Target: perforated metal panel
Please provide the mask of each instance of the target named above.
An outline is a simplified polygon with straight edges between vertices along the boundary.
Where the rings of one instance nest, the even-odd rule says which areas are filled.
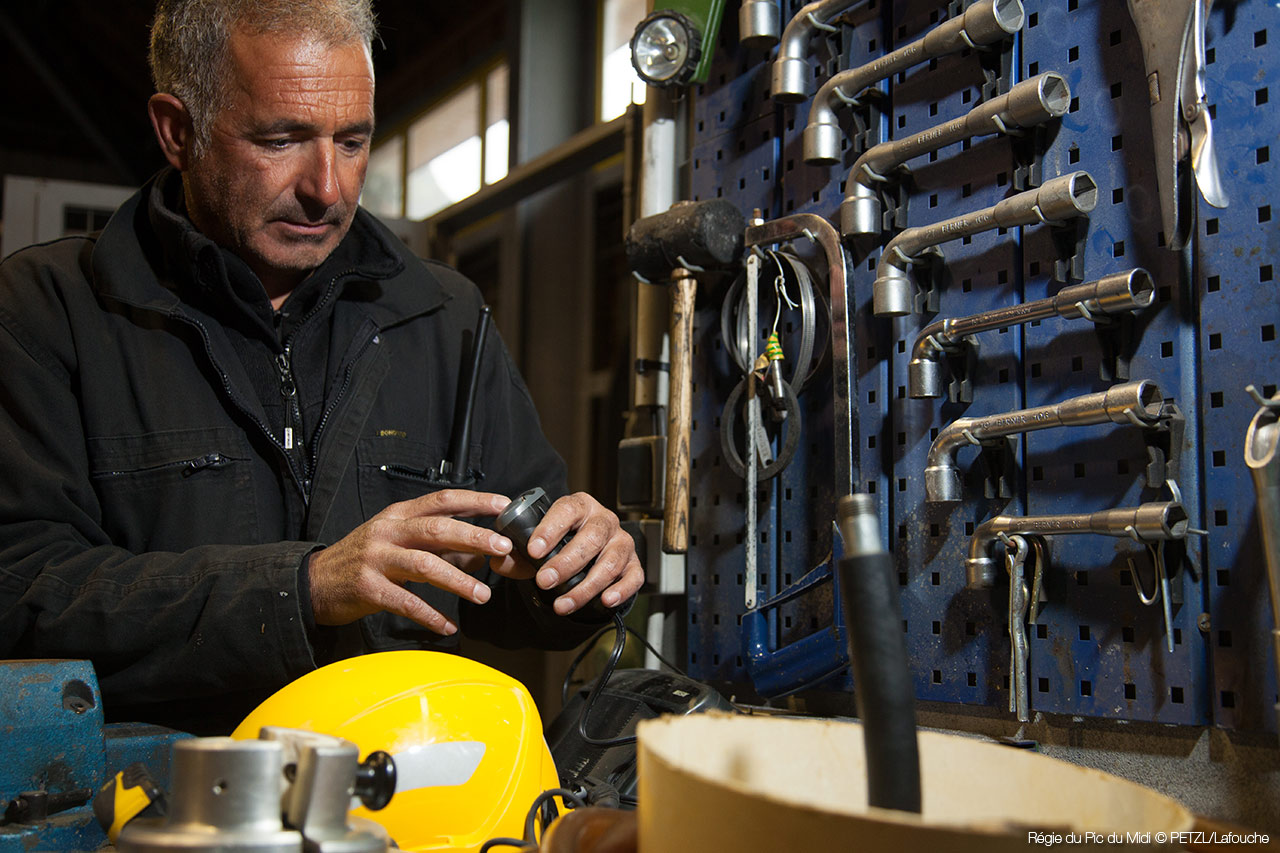
[[[964,499],[958,504],[926,504],[923,477],[926,455],[938,431],[954,420],[1055,403],[1116,385],[1113,344],[1129,352],[1128,376],[1153,381],[1186,417],[1175,478],[1194,527],[1205,528],[1174,578],[1173,651],[1168,652],[1160,606],[1142,607],[1134,585],[1152,585],[1151,554],[1136,542],[1099,536],[1061,536],[1050,539],[1044,604],[1030,634],[1030,707],[1047,713],[1271,730],[1276,689],[1265,581],[1242,440],[1256,406],[1242,390],[1250,381],[1270,395],[1280,377],[1280,302],[1275,293],[1276,239],[1270,204],[1278,186],[1270,153],[1280,122],[1267,104],[1278,64],[1274,5],[1258,0],[1215,4],[1209,23],[1208,89],[1230,209],[1201,208],[1193,248],[1175,253],[1164,247],[1141,48],[1125,4],[1108,0],[1024,0],[1027,20],[1019,36],[991,51],[969,50],[906,70],[885,83],[869,133],[875,139],[903,138],[963,115],[986,97],[1043,71],[1057,71],[1071,83],[1072,109],[1036,140],[1044,179],[1084,169],[1098,185],[1098,201],[1077,246],[1072,229],[1042,225],[993,231],[941,244],[946,263],[936,313],[889,319],[872,316],[871,293],[881,246],[846,242],[857,422],[853,483],[836,485],[831,476],[831,392],[829,379],[801,394],[806,430],[795,464],[760,491],[759,570],[762,596],[786,588],[827,557],[835,494],[853,489],[877,494],[884,533],[899,566],[904,624],[920,699],[1006,707],[1009,695],[1006,579],[989,591],[965,588],[964,562],[975,526],[993,515],[1076,513],[1170,499],[1171,491],[1145,482],[1151,434],[1128,425],[1059,428],[1030,433],[1015,444],[1008,496],[984,495],[985,453],[963,449]],[[733,17],[727,15],[710,80],[695,91],[694,197],[725,197],[766,217],[809,211],[836,222],[858,143],[848,140],[842,162],[830,167],[804,164],[801,136],[810,105],[781,106],[767,98],[770,56],[739,48]],[[701,299],[697,323],[694,546],[689,561],[691,674],[751,691],[742,660],[744,485],[720,460],[719,416],[739,374],[719,339],[720,292]],[[981,334],[969,403],[908,398],[907,363],[919,329],[937,317],[962,316],[1055,294],[1063,285],[1137,267],[1148,269],[1156,284],[1156,302],[1122,332],[1058,318]],[[912,160],[906,224],[925,225],[992,205],[1013,194],[1020,179],[1012,139],[993,134]],[[927,33],[962,4],[878,0],[853,7],[809,52],[815,87],[837,70],[862,64]],[[830,588],[781,610],[773,635],[784,643],[832,625]],[[761,312],[772,311],[772,295],[762,287]],[[788,0],[781,10],[786,21],[802,4]],[[844,111],[850,138],[859,129]],[[847,678],[823,687],[848,690]]]

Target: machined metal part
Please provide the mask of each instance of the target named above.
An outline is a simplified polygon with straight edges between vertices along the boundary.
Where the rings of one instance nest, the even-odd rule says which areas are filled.
[[[903,139],[883,142],[864,152],[852,167],[846,185],[846,196],[841,205],[841,231],[846,236],[878,235],[882,230],[882,208],[878,187],[893,180],[891,174],[897,167],[911,159],[971,137],[997,133],[1012,133],[1064,115],[1069,107],[1071,96],[1069,84],[1059,73],[1048,71],[1018,84],[1007,93],[977,106],[966,115]],[[814,141],[822,148],[814,152],[818,162],[838,160],[840,155],[838,140],[834,150],[827,148],[824,137]]]
[[[1172,501],[1144,503],[1138,506],[1085,513],[1043,516],[997,516],[980,523],[972,538],[965,567],[968,586],[972,588],[988,588],[994,586],[997,565],[992,553],[995,545],[1004,536],[1048,536],[1072,534],[1090,534],[1131,538],[1143,544],[1163,540],[1184,539],[1190,531],[1188,514],[1180,501]]]
[[[845,255],[838,232],[826,219],[815,214],[801,213],[751,225],[745,230],[744,243],[747,247],[782,242],[804,237],[818,244],[823,250],[828,266],[833,382],[834,475],[837,495],[850,492],[853,467],[853,373],[851,369],[851,329],[847,312]]]
[[[993,206],[930,225],[905,229],[888,243],[882,253],[873,287],[873,305],[876,316],[898,316],[912,313],[915,308],[909,267],[940,243],[1003,227],[1008,228],[1040,223],[1055,224],[1089,213],[1097,203],[1097,185],[1087,172],[1077,171],[1045,182],[1041,187],[1012,196]]]
[[[125,825],[116,844],[121,853],[166,853],[170,851],[249,851],[255,853],[302,852],[302,833],[283,827],[280,802],[285,789],[283,743],[260,740],[237,740],[223,737],[190,739],[173,744],[172,787],[169,797],[169,815],[159,819],[138,818]]]
[[[778,3],[774,0],[742,0],[739,9],[739,31],[741,44],[751,49],[769,49],[778,42],[781,31],[781,15]]]
[[[1113,423],[1152,427],[1158,426],[1164,409],[1162,392],[1154,382],[1143,380],[1116,386],[1107,390],[1069,399],[1060,403],[982,417],[964,417],[949,423],[938,435],[929,449],[925,471],[926,500],[930,502],[954,502],[962,499],[961,475],[956,462],[956,455],[961,448],[1008,436],[1057,427]]]
[[[826,80],[815,95],[803,136],[803,158],[810,163],[832,163],[840,159],[840,144],[844,135],[836,114],[839,106],[853,101],[867,88],[897,72],[935,58],[959,52],[966,48],[991,44],[1004,39],[1021,29],[1025,16],[1021,0],[979,0],[960,15],[940,24],[920,39],[886,54],[860,67],[839,72]],[[779,80],[779,63],[775,61],[773,98],[784,100],[802,100],[807,90],[803,86],[803,81]],[[779,98],[779,85],[790,84],[790,98]],[[807,63],[801,63],[802,69],[807,75]]]
[[[1252,476],[1257,497],[1257,517],[1265,556],[1269,591],[1273,618],[1272,636],[1278,669],[1280,669],[1280,393],[1265,401],[1259,394],[1260,408],[1252,420],[1246,434],[1244,456]],[[1274,708],[1280,722],[1280,703]]]
[[[381,808],[390,798],[391,790],[372,791],[377,785],[365,785],[357,745],[339,738],[308,731],[266,727],[258,740],[238,740],[222,737],[188,739],[174,743],[169,811],[164,818],[138,818],[126,824],[117,842],[120,853],[228,853],[233,850],[248,853],[384,853],[391,848],[385,829],[369,820],[349,816],[357,792],[371,808]],[[388,761],[390,784],[394,789],[394,764]]]
[[[876,502],[870,494],[862,493],[851,493],[840,498],[837,507],[838,527],[844,547],[845,556],[873,554],[883,551]]]
[[[1154,283],[1147,270],[1136,268],[1111,274],[1100,279],[1064,288],[1052,297],[989,311],[965,317],[940,319],[926,326],[917,336],[908,367],[908,391],[911,398],[933,398],[943,396],[943,356],[961,350],[970,335],[1057,316],[1067,319],[1085,318],[1091,320],[1149,307],[1154,300]]]
[[[835,31],[830,21],[865,0],[817,0],[804,5],[790,20],[783,31],[779,45],[779,49],[771,68],[771,98],[782,103],[800,103],[808,96],[811,71],[807,58],[809,44],[815,33],[821,30]]]
[[[1175,251],[1186,246],[1194,222],[1189,170],[1206,202],[1215,207],[1226,208],[1228,201],[1216,159],[1205,79],[1206,58],[1205,35],[1207,12],[1212,0],[1128,0],[1128,8],[1140,38],[1148,88],[1157,180],[1166,245]]]
[[[384,829],[371,821],[349,817],[360,764],[358,748],[355,744],[337,737],[301,730],[265,727],[260,734],[263,740],[283,743],[286,774],[293,776],[281,802],[285,824],[302,834],[304,850],[310,853],[378,853],[388,849],[388,838]],[[380,803],[384,805],[390,799],[389,795]]]

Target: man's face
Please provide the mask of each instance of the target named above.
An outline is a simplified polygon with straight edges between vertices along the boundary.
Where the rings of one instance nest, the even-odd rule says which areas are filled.
[[[250,34],[237,30],[230,40],[227,105],[213,120],[209,145],[190,161],[184,173],[188,210],[197,227],[217,243],[235,252],[253,269],[277,304],[307,273],[319,266],[337,246],[351,225],[365,177],[374,118],[374,80],[370,58],[362,43],[335,46],[289,34]]]

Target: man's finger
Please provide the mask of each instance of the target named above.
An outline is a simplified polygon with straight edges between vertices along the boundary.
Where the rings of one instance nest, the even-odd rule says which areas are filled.
[[[511,552],[512,546],[510,539],[493,531],[455,518],[434,515],[419,517],[390,519],[385,522],[396,527],[390,533],[390,540],[401,547],[436,552],[462,552],[495,556],[503,556]]]
[[[491,597],[491,589],[485,584],[435,554],[420,550],[404,549],[397,554],[392,564],[387,567],[385,574],[389,580],[402,583],[410,581],[426,583],[477,604],[485,604]]]
[[[572,531],[585,524],[592,517],[594,508],[599,506],[594,500],[584,493],[576,493],[556,500],[540,521],[529,541],[528,550],[531,557],[540,558],[544,556]]]
[[[575,586],[571,592],[557,599],[553,606],[555,611],[562,615],[573,612],[584,606],[594,598],[617,586],[617,581],[625,578],[631,562],[639,566],[627,534],[619,532],[618,536],[627,536],[627,540],[615,539],[601,552],[583,580]],[[623,600],[622,596],[606,602],[602,596],[601,601],[607,606],[611,606]],[[628,589],[631,581],[627,581],[620,589]],[[540,584],[544,579],[541,572],[538,580]]]
[[[525,579],[534,577],[534,571],[531,565],[523,560],[517,560],[512,554],[501,557],[493,557],[489,563],[489,567],[496,573],[504,577],[515,579]]]
[[[378,585],[373,601],[378,609],[397,614],[443,636],[449,636],[457,632],[458,626],[437,610],[426,603],[416,595],[384,578]]]
[[[510,499],[500,494],[461,489],[443,489],[388,506],[382,514],[392,517],[405,518],[428,516],[475,517],[495,516],[510,503]]]

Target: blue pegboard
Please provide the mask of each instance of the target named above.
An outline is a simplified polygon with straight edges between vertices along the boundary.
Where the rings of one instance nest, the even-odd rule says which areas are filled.
[[[1242,461],[1245,432],[1257,406],[1242,390],[1249,383],[1271,395],[1280,381],[1280,312],[1276,276],[1280,268],[1280,240],[1272,217],[1280,214],[1275,156],[1280,156],[1278,122],[1269,91],[1277,88],[1277,44],[1280,34],[1274,3],[1248,2],[1216,8],[1210,18],[1208,84],[1219,124],[1233,129],[1215,140],[1231,204],[1225,211],[1202,207],[1196,241],[1193,293],[1199,301],[1200,327],[1195,349],[1200,361],[1201,383],[1197,396],[1201,404],[1205,521],[1209,530],[1206,573],[1210,615],[1208,637],[1212,663],[1211,708],[1218,725],[1244,730],[1275,729],[1274,705],[1277,693],[1275,664],[1268,634],[1272,626],[1251,478]]]
[[[1270,204],[1276,183],[1270,149],[1280,122],[1266,106],[1277,63],[1272,6],[1260,0],[1215,5],[1209,23],[1208,88],[1230,209],[1201,208],[1193,247],[1182,253],[1164,248],[1140,45],[1125,4],[1103,0],[1024,0],[1027,19],[1021,34],[993,50],[960,52],[898,73],[882,84],[871,136],[901,138],[963,115],[992,91],[991,69],[1005,68],[998,91],[1046,70],[1063,74],[1072,88],[1071,110],[1038,140],[1044,179],[1082,169],[1093,177],[1099,196],[1071,265],[1071,230],[1037,226],[994,231],[942,244],[946,265],[936,313],[886,320],[871,315],[871,286],[881,246],[846,243],[855,394],[854,489],[878,495],[885,538],[895,555],[918,697],[926,700],[1005,707],[1009,696],[1006,581],[987,591],[965,588],[964,560],[975,526],[995,514],[1069,514],[1168,499],[1170,492],[1146,484],[1147,438],[1129,426],[1070,427],[1031,433],[1016,443],[1013,492],[1004,497],[985,497],[977,452],[961,451],[966,491],[959,505],[924,502],[923,461],[939,430],[955,419],[1051,404],[1117,383],[1100,331],[1084,321],[1046,320],[981,335],[970,403],[907,398],[907,364],[918,329],[933,320],[1051,296],[1065,284],[1142,266],[1154,276],[1157,300],[1127,329],[1128,376],[1155,381],[1187,418],[1176,478],[1193,525],[1209,532],[1189,541],[1191,564],[1175,577],[1174,650],[1168,653],[1160,607],[1141,607],[1133,584],[1150,580],[1149,555],[1136,543],[1091,535],[1051,539],[1045,601],[1030,635],[1030,707],[1048,713],[1258,730],[1274,729],[1275,671],[1267,635],[1270,623],[1250,478],[1242,460],[1244,432],[1256,407],[1242,390],[1251,381],[1269,394],[1280,379],[1280,302],[1275,295],[1276,240]],[[810,105],[781,106],[766,99],[770,57],[738,49],[734,22],[726,20],[710,81],[695,92],[694,197],[724,197],[771,217],[807,211],[834,221],[859,144],[850,139],[838,164],[812,167],[801,160],[801,135]],[[699,544],[690,552],[690,671],[749,691],[739,656],[744,488],[718,461],[718,427],[696,431],[693,530]],[[760,567],[769,590],[784,588],[825,557],[839,485],[829,482],[830,383],[802,394],[807,432],[797,467],[760,492]],[[997,203],[1022,180],[1009,138],[992,136],[952,145],[911,162],[906,225],[929,224]],[[876,0],[853,7],[810,51],[815,83],[921,37],[962,5],[912,0]],[[699,306],[698,418],[714,423],[738,371],[718,348],[718,304]],[[776,632],[786,640],[831,624],[831,600],[796,603]],[[784,21],[802,4],[784,0]]]

